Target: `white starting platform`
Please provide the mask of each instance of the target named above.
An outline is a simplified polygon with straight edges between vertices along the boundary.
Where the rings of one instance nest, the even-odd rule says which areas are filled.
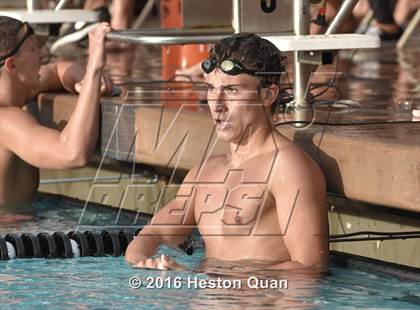
[[[52,10],[6,10],[0,11],[0,15],[5,16],[28,22],[32,24],[47,24],[64,23],[87,22],[95,22],[99,20],[99,12],[79,9],[63,9],[58,11]]]
[[[331,35],[312,35],[290,36],[264,36],[264,38],[272,42],[279,50],[284,52],[299,51],[322,51],[335,50],[358,49],[376,48],[380,47],[380,39],[378,36],[358,34],[333,34]]]

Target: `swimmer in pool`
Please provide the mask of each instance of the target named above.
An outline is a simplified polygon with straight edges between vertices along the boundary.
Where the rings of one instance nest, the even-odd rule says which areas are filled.
[[[186,239],[197,226],[205,243],[205,257],[225,261],[253,261],[264,262],[268,269],[283,270],[327,266],[329,256],[328,223],[326,205],[326,187],[324,177],[319,167],[304,151],[277,131],[271,121],[274,106],[279,92],[280,74],[284,69],[280,52],[273,44],[253,34],[237,34],[216,43],[210,54],[210,58],[204,61],[202,65],[208,86],[207,99],[218,137],[230,144],[230,154],[208,157],[201,165],[190,170],[179,189],[176,198],[156,213],[148,225],[144,227],[129,245],[126,252],[126,260],[135,267],[146,268],[183,270],[183,266],[165,255],[154,257],[159,246],[163,244],[175,247]]]
[[[84,166],[88,161],[97,141],[99,110],[99,100],[101,93],[111,93],[112,82],[102,74],[106,60],[104,47],[106,34],[112,29],[105,22],[92,30],[89,36],[89,58],[86,68],[72,62],[57,62],[52,64],[41,66],[41,52],[31,26],[9,17],[0,16],[0,206],[0,223],[29,219],[23,215],[6,213],[5,209],[11,211],[21,205],[30,203],[36,194],[39,183],[39,168],[52,169],[64,169]],[[68,123],[61,132],[40,125],[36,120],[24,107],[41,92],[61,90],[80,93],[76,107]]]

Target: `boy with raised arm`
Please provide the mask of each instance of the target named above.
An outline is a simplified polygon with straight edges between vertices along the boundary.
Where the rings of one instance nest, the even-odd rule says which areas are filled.
[[[30,203],[37,191],[39,183],[39,168],[52,169],[63,169],[81,167],[87,163],[95,146],[98,134],[99,102],[101,92],[110,92],[112,85],[109,78],[104,78],[102,72],[106,60],[104,46],[107,34],[111,28],[105,23],[99,25],[89,34],[89,58],[86,69],[71,62],[62,62],[41,66],[41,52],[35,35],[30,25],[8,17],[0,16],[0,205],[12,211],[14,206]],[[61,132],[40,125],[32,115],[23,108],[40,92],[63,90],[74,92],[77,90],[80,94],[76,107],[66,126]],[[25,218],[25,216],[8,214],[0,216],[0,221],[6,222]]]

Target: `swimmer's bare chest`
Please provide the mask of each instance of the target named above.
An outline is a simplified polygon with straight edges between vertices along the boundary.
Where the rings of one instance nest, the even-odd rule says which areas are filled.
[[[233,168],[223,161],[215,167],[204,168],[195,189],[194,202],[195,219],[206,246],[206,256],[226,260],[252,259],[277,262],[287,260],[289,256],[281,235],[275,201],[269,189],[275,161],[275,154],[264,154],[248,161],[237,168]]]
[[[0,205],[5,204],[26,203],[31,201],[35,196],[39,182],[39,169],[30,165],[11,152],[5,149],[0,144]]]

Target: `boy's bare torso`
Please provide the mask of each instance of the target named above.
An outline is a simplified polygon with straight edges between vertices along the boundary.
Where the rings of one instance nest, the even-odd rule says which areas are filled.
[[[210,161],[200,175],[194,198],[195,209],[194,216],[200,232],[206,245],[206,256],[213,257],[223,260],[233,260],[248,259],[270,261],[282,261],[287,260],[289,256],[283,242],[279,225],[275,201],[269,190],[271,171],[275,163],[276,153],[270,152],[251,158],[238,167],[231,167],[226,157],[217,157]]]
[[[280,146],[277,151],[274,147],[272,151],[262,153],[245,161],[239,167],[233,167],[228,156],[213,156],[203,166],[195,182],[185,185],[177,195],[177,199],[191,200],[194,207],[194,220],[205,243],[206,251],[206,256],[224,260],[245,260],[279,262],[291,260],[284,242],[283,237],[286,227],[280,227],[280,222],[285,223],[284,219],[279,221],[277,208],[288,207],[291,206],[277,206],[271,191],[271,186],[274,176],[285,172],[279,170],[278,159],[285,160],[281,153],[284,148],[297,148],[293,143],[286,139],[282,138],[278,141]],[[308,158],[302,156],[303,164],[317,169],[316,165]],[[284,163],[280,166],[284,168]]]

